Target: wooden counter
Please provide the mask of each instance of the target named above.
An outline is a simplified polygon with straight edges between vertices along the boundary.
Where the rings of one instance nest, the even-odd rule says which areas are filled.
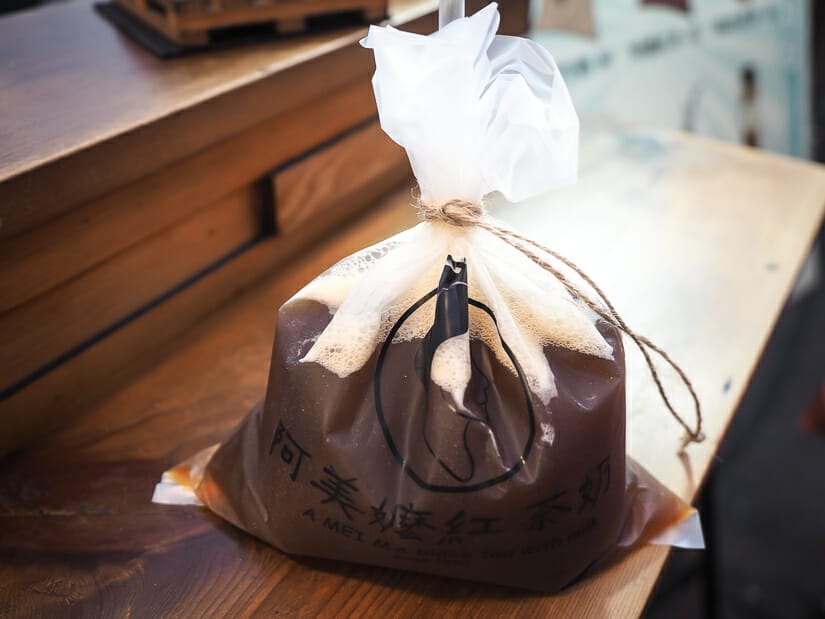
[[[152,505],[149,499],[162,471],[225,436],[264,393],[277,307],[305,283],[341,257],[415,223],[406,186],[378,204],[368,217],[344,229],[166,346],[146,371],[84,412],[78,423],[0,464],[0,615],[178,617],[213,616],[315,616],[631,617],[641,614],[669,551],[650,545],[557,595],[550,596],[381,569],[286,556],[223,523],[201,508]],[[737,406],[824,214],[825,174],[818,166],[678,135],[641,133],[597,138],[583,146],[581,183],[575,188],[498,213],[502,218],[563,252],[592,275],[635,329],[651,337],[681,362],[693,380],[705,408],[707,441],[690,449],[686,460],[675,457],[680,433],[655,397],[636,356],[630,355],[632,382],[630,452],[685,499],[693,499]]]
[[[11,237],[73,206],[156,171],[209,146],[236,135],[272,117],[334,91],[372,72],[371,52],[356,44],[366,33],[366,27],[353,27],[165,60],[151,55],[92,10],[93,0],[75,0],[0,18],[0,111],[0,239]],[[389,23],[406,30],[425,33],[435,30],[437,0],[393,0],[389,6]],[[523,33],[526,25],[525,3],[520,0],[504,0],[502,32]],[[483,3],[475,2],[468,10],[477,10]]]
[[[367,29],[361,26],[160,61],[94,12],[91,0],[75,0],[0,18],[0,456],[60,423],[143,366],[176,334],[221,306],[241,290],[352,217],[410,175],[405,154],[379,129],[370,78],[374,67],[371,52],[357,45]],[[389,4],[390,24],[424,34],[436,29],[435,0],[397,0]],[[501,3],[501,32],[516,35],[526,30],[528,0],[506,0]],[[473,0],[469,12],[484,4]]]

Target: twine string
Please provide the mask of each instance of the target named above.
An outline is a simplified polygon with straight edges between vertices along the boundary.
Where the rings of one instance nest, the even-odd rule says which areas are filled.
[[[602,289],[580,268],[571,261],[557,252],[515,232],[492,224],[484,220],[482,205],[459,199],[453,199],[438,205],[424,203],[417,199],[415,205],[423,222],[442,223],[460,227],[478,227],[490,233],[519,251],[558,280],[573,297],[578,299],[603,320],[627,335],[641,352],[660,396],[670,414],[686,432],[682,450],[691,442],[702,442],[705,437],[702,431],[703,422],[701,405],[692,383],[684,371],[667,353],[644,336],[631,329],[617,311]],[[673,369],[688,391],[693,402],[696,421],[693,427],[679,414],[667,394],[651,353],[654,353]],[[548,255],[574,272],[591,288],[602,305],[596,302],[554,265],[542,257],[538,252]]]

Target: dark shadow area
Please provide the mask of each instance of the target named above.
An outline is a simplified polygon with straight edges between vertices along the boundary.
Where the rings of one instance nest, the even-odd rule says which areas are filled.
[[[674,551],[644,616],[651,618],[791,618],[812,619],[825,617],[825,435],[806,427],[801,417],[825,382],[825,239],[825,228],[821,229],[813,259],[819,263],[819,282],[815,288],[788,301],[718,456],[699,505],[708,536],[709,553]],[[825,3],[810,2],[811,157],[825,163]]]
[[[699,505],[708,538],[708,553],[674,550],[645,615],[650,618],[815,618],[825,617],[825,436],[803,429],[799,420],[825,378],[825,286],[820,282],[817,288],[788,302],[718,456]]]

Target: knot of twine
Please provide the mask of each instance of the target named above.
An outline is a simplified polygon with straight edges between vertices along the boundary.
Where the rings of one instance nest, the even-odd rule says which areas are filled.
[[[452,199],[444,203],[436,205],[426,204],[418,201],[417,205],[420,218],[424,221],[431,223],[437,222],[463,227],[461,226],[479,225],[483,212],[481,205],[471,202],[459,199]]]
[[[416,197],[415,205],[421,220],[430,223],[442,223],[460,227],[474,226],[483,229],[518,250],[558,280],[573,298],[578,299],[603,320],[628,336],[641,352],[662,400],[670,414],[686,432],[681,451],[691,442],[701,443],[705,438],[702,428],[703,419],[701,405],[692,383],[682,369],[668,354],[645,337],[630,328],[598,285],[581,269],[562,255],[530,239],[510,230],[494,225],[483,219],[483,210],[480,204],[454,198],[441,204],[426,204]],[[676,410],[672,404],[663,385],[651,352],[655,354],[674,370],[690,394],[694,405],[695,424],[692,428]],[[597,303],[558,268],[540,255],[537,251],[548,255],[578,275],[590,288],[601,303]]]

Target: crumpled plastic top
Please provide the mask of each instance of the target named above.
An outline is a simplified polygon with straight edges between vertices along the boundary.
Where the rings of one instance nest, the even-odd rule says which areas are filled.
[[[480,203],[485,195],[497,191],[514,203],[576,181],[579,123],[570,96],[556,64],[547,50],[526,38],[496,35],[500,19],[496,2],[473,15],[456,21],[428,36],[399,31],[391,26],[371,28],[360,44],[374,50],[376,66],[373,82],[382,129],[407,151],[424,202],[439,203],[459,199]]]

